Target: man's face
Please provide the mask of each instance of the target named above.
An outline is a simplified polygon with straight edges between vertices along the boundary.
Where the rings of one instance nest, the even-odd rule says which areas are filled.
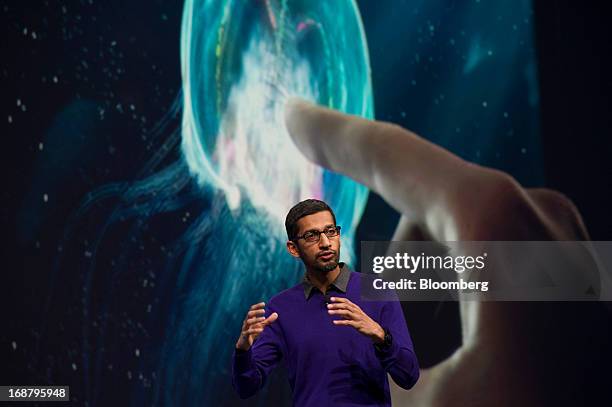
[[[303,239],[300,239],[295,242],[287,241],[287,246],[290,253],[295,257],[300,257],[307,269],[311,269],[319,271],[328,272],[333,270],[338,266],[340,251],[340,235],[331,238],[327,237],[325,233],[321,233],[320,238],[318,242],[307,242]],[[329,211],[322,211],[314,214],[305,216],[299,219],[297,223],[298,227],[298,237],[309,231],[317,231],[321,232],[330,227],[336,227],[332,216]]]

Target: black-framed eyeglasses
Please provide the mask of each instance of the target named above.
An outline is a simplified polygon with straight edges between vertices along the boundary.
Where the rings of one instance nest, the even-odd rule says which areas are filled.
[[[340,235],[341,226],[334,226],[332,227],[326,227],[323,231],[313,230],[305,232],[302,236],[297,236],[292,240],[296,241],[303,238],[306,242],[311,243],[317,242],[320,240],[320,236],[323,232],[328,238],[332,238]]]

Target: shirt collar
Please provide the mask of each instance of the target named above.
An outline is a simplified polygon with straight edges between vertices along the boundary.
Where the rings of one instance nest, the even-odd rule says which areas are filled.
[[[335,281],[331,283],[330,287],[333,286],[341,292],[346,293],[347,288],[350,277],[350,267],[343,262],[339,262],[340,272]],[[315,286],[309,281],[307,272],[305,272],[303,277],[302,282],[304,289],[304,293],[306,301],[309,298],[312,291]]]

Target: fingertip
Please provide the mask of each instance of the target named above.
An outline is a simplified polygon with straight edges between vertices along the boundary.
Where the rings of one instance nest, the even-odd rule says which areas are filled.
[[[295,135],[296,131],[304,127],[304,114],[307,109],[315,106],[314,104],[304,99],[297,97],[292,97],[285,103],[284,114],[285,124],[286,128],[290,135]]]
[[[288,99],[285,104],[285,121],[288,122],[293,116],[296,113],[300,110],[313,105],[312,103],[302,98],[294,96]]]

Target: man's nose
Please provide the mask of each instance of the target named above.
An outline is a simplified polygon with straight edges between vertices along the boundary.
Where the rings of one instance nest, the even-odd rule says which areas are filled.
[[[321,233],[320,236],[319,243],[319,247],[327,247],[331,246],[331,240],[327,236],[325,233]]]

